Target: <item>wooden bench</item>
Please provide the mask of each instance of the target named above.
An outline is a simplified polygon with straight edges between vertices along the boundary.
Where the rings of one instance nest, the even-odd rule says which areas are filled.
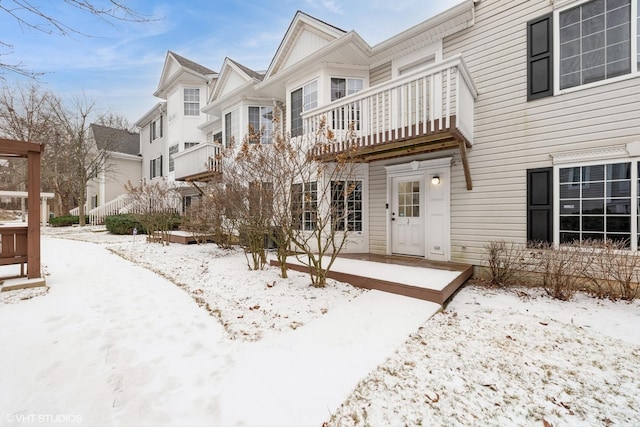
[[[27,226],[0,226],[0,245],[1,249],[0,256],[0,266],[20,264],[20,277],[26,276],[25,271],[25,266],[27,263],[28,246],[27,233]]]

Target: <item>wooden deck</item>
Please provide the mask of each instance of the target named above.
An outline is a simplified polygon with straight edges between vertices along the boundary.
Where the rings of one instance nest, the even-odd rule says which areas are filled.
[[[443,305],[473,274],[473,265],[447,262],[436,262],[418,258],[403,256],[367,254],[341,254],[328,276],[333,279],[345,282],[361,288],[379,290],[429,301]],[[354,273],[348,271],[348,262],[343,268],[337,264],[340,259],[371,263],[370,268],[365,268],[366,273]],[[381,264],[389,264],[388,271],[398,279],[390,280],[376,273],[375,269],[379,271]],[[289,268],[297,271],[308,272],[308,267],[293,261],[286,264]],[[416,274],[415,268],[424,269],[422,283],[409,283]],[[277,261],[272,260],[271,265],[278,265]],[[402,267],[408,267],[404,271]],[[451,274],[441,274],[447,272]]]

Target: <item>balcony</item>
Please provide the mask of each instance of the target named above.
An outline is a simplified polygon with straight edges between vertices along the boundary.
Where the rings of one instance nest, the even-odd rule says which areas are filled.
[[[221,173],[221,159],[222,145],[215,143],[201,143],[197,145],[173,155],[174,163],[174,175],[176,181],[208,181],[217,179]]]
[[[330,161],[340,154],[347,154],[350,159],[367,162],[421,153],[452,149],[460,149],[468,190],[472,188],[471,178],[467,162],[466,150],[473,146],[474,103],[478,92],[460,54],[431,66],[402,75],[395,79],[341,99],[330,104],[304,113],[303,124],[306,135],[312,135],[324,124],[332,133],[331,141],[315,147],[311,153],[319,160]]]

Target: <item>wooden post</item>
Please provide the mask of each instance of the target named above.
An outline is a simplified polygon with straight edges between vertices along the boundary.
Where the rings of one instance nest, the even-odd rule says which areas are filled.
[[[41,176],[40,151],[29,151],[27,156],[28,162],[28,234],[27,238],[28,242],[27,273],[28,279],[35,279],[41,277],[40,243],[40,183]]]

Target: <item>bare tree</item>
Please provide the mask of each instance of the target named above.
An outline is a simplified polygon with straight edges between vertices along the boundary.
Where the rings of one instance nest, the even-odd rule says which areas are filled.
[[[0,4],[0,11],[16,21],[21,28],[41,32],[46,35],[73,36],[91,37],[91,35],[83,32],[69,22],[64,16],[69,14],[62,8],[56,13],[47,13],[42,6],[31,0],[2,0]],[[155,21],[157,19],[139,12],[127,6],[126,1],[114,0],[64,0],[64,5],[68,9],[74,9],[83,13],[88,17],[92,17],[112,25],[118,22],[132,22],[139,23]],[[0,70],[7,71],[34,78],[43,74],[26,69],[24,64],[20,63],[10,64],[4,61],[0,61]],[[0,44],[0,49],[4,49],[4,53],[0,51],[0,57],[13,53],[14,48],[10,41],[2,40]]]
[[[76,197],[79,209],[79,219],[81,227],[85,225],[85,209],[87,190],[87,184],[97,176],[99,172],[105,170],[109,157],[108,147],[98,148],[90,134],[90,126],[95,107],[95,103],[84,98],[74,98],[70,110],[57,99],[53,107],[61,133],[61,151],[67,155],[67,162],[61,162],[72,182],[74,193]]]
[[[51,101],[54,97],[52,93],[42,90],[36,85],[25,86],[19,85],[11,89],[4,85],[0,94],[0,136],[11,139],[39,143],[43,143],[53,130],[54,126],[52,118]],[[0,170],[3,185],[9,189],[24,188],[26,178],[25,161],[4,161]]]
[[[333,135],[323,119],[315,132],[307,137],[292,138],[281,134],[279,123],[275,120],[272,144],[261,144],[261,138],[252,136],[252,128],[236,156],[234,168],[223,168],[223,176],[238,176],[234,181],[245,182],[247,199],[244,203],[253,219],[251,223],[257,243],[262,244],[266,233],[279,245],[278,258],[282,267],[282,274],[286,277],[286,260],[291,251],[297,254],[299,262],[309,267],[312,284],[317,287],[325,287],[327,275],[339,254],[344,248],[352,232],[362,226],[361,212],[362,182],[356,178],[357,165],[348,150],[325,161],[316,158],[313,153],[324,153],[333,140]],[[265,199],[269,201],[269,210],[255,207]],[[263,189],[257,194],[252,191],[252,187]],[[268,193],[263,190],[268,183]]]

